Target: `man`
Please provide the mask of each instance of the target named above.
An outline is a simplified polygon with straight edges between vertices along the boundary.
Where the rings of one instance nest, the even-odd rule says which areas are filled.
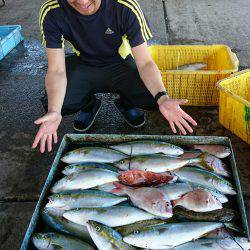
[[[47,144],[48,151],[52,151],[52,141],[57,142],[57,130],[63,115],[77,113],[74,123],[74,129],[78,131],[86,131],[92,124],[101,106],[101,102],[93,96],[98,92],[112,92],[120,94],[120,99],[115,101],[116,108],[123,116],[126,122],[135,128],[143,125],[145,121],[144,115],[138,108],[149,110],[159,110],[168,121],[174,133],[176,133],[176,126],[185,135],[187,129],[191,134],[193,131],[189,123],[195,126],[196,122],[179,107],[188,101],[170,99],[165,90],[160,72],[151,57],[147,49],[147,42],[152,36],[150,29],[142,11],[136,0],[49,0],[42,5],[40,12],[40,26],[43,43],[46,48],[48,63],[48,69],[45,80],[48,103],[44,105],[48,112],[34,123],[41,126],[31,147],[35,148],[40,141],[40,152],[44,152]],[[64,50],[64,38],[71,43],[76,54],[65,59]]]

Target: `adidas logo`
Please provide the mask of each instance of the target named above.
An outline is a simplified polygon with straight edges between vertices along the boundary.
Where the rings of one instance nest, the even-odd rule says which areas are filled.
[[[107,29],[105,32],[105,34],[110,35],[114,33],[115,33],[112,29],[108,28]]]

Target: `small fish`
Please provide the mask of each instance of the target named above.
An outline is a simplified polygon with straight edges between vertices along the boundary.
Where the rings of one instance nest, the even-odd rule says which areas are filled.
[[[189,164],[197,162],[197,163],[201,162],[199,158],[195,159],[182,159],[178,157],[174,157],[163,155],[159,155],[155,154],[153,155],[145,155],[135,156],[128,158],[123,159],[117,162],[113,163],[115,166],[122,170],[138,170],[151,171],[156,173],[160,173],[177,169]]]
[[[214,173],[210,172],[206,170],[193,167],[185,167],[174,171],[175,175],[177,175],[178,176],[180,180],[185,181],[191,182],[196,184],[206,186],[210,188],[214,188],[223,193],[224,194],[228,194],[235,195],[236,193],[231,183],[220,176]]]
[[[171,203],[169,199],[164,193],[163,191],[157,188],[149,187],[134,188],[128,187],[119,183],[114,183],[117,189],[112,191],[114,193],[117,191],[123,190],[129,197],[131,201],[135,206],[140,208],[152,214],[153,214],[159,218],[168,218],[172,217],[173,213],[172,212],[172,207]]]
[[[223,223],[232,221],[235,217],[235,212],[231,209],[223,208],[218,210],[207,212],[201,212],[203,213],[191,211],[181,207],[179,207],[178,206],[174,208],[174,218],[178,220],[179,221],[199,221],[218,222],[223,222]]]
[[[163,192],[167,195],[170,200],[174,200],[178,199],[183,195],[191,191],[193,191],[197,189],[201,189],[205,190],[209,192],[218,199],[221,203],[225,203],[229,201],[228,200],[226,196],[214,188],[210,188],[206,186],[194,183],[188,182],[184,182],[186,183],[173,183],[165,185],[160,186],[159,189],[163,190]]]
[[[224,158],[230,155],[231,153],[231,151],[229,147],[221,145],[212,145],[214,144],[209,145],[197,144],[198,145],[193,145],[192,149],[197,149],[203,152],[206,152],[219,158]]]
[[[201,159],[199,163],[195,162],[196,163],[190,163],[190,165],[195,166],[196,166],[212,171],[217,174],[227,177],[231,176],[230,175],[228,168],[220,159],[212,155],[207,153],[204,153],[198,157]]]
[[[77,164],[73,164],[66,166],[62,172],[65,175],[69,175],[73,173],[80,172],[84,170],[91,169],[97,169],[95,168],[102,169],[106,169],[115,172],[119,171],[117,169],[117,168],[107,164],[101,163],[90,162],[86,162],[86,163]]]
[[[161,173],[156,173],[148,171],[138,170],[128,170],[130,171],[125,171],[121,173],[118,177],[118,178],[123,184],[131,186],[149,186],[158,185],[166,183],[172,183],[176,181],[177,177],[169,172]]]
[[[154,219],[155,216],[151,214],[137,208],[129,206],[112,206],[114,207],[100,208],[84,208],[69,210],[64,212],[63,217],[75,223],[86,226],[87,221],[92,220],[99,222],[111,227],[114,227],[126,225],[139,221],[143,220]]]
[[[129,157],[121,152],[106,148],[98,147],[84,147],[69,152],[64,155],[61,159],[61,161],[62,161],[69,164],[78,163],[89,162],[106,163],[110,163],[118,161],[127,157]]]
[[[55,183],[51,190],[52,193],[58,193],[64,191],[82,189],[87,189],[92,188],[96,186],[115,181],[118,181],[118,174],[109,170],[103,169],[89,169],[78,173],[74,173],[61,179]]]
[[[118,196],[113,194],[101,191],[95,190],[76,190],[74,191],[66,191],[61,193],[55,194],[49,197],[49,201],[46,206],[47,207],[51,207],[58,208],[66,210],[83,207],[107,207],[115,205],[127,200],[127,198],[125,197]]]
[[[122,240],[122,236],[112,228],[97,222],[91,220],[87,222],[87,226],[89,233],[99,250],[134,250],[136,249],[132,246],[126,243]]]
[[[83,226],[72,222],[62,217],[65,211],[63,210],[51,208],[43,208],[41,214],[43,219],[50,227],[58,232],[65,233],[79,238],[89,243],[93,243],[86,226]]]
[[[181,196],[179,199],[172,201],[173,206],[181,206],[189,210],[191,210],[197,212],[207,212],[220,209],[222,208],[222,205],[220,201],[216,198],[209,192],[205,190],[199,189],[195,190],[187,193]]]
[[[118,227],[115,228],[116,231],[120,233],[123,237],[131,234],[132,233],[145,228],[161,225],[165,224],[166,222],[165,220],[155,219],[151,219],[153,220],[148,220],[136,222],[132,224],[127,225]],[[172,219],[173,218],[169,219],[166,221],[172,220]]]
[[[176,66],[178,67],[173,70],[191,70],[196,71],[194,70],[199,70],[203,69],[207,67],[207,64],[205,63],[200,62],[196,63],[193,63],[187,64],[180,66]]]
[[[184,222],[182,223],[168,223],[150,228],[143,229],[135,232],[129,235],[124,237],[123,240],[127,243],[137,247],[143,248],[156,249],[166,249],[177,246],[201,237],[205,234],[209,232],[218,228],[223,227],[223,223],[205,222]]]
[[[160,153],[168,155],[172,155],[176,156],[180,155],[184,153],[183,149],[179,147],[172,144],[160,141],[148,140],[139,140],[141,141],[137,141],[127,142],[112,146],[109,147],[116,150],[117,150],[131,156],[140,155],[155,154]]]
[[[90,245],[76,238],[69,236],[63,235],[63,234],[48,232],[50,233],[37,233],[33,234],[32,239],[33,244],[35,245],[37,249],[42,250],[57,249],[61,249],[80,250],[78,249],[87,250],[94,250],[94,248]]]
[[[250,249],[250,243],[247,238],[234,237],[232,240],[232,238],[216,239],[198,239],[198,240],[186,243],[180,246],[175,247],[174,250],[195,250],[193,249],[205,250],[246,250]]]

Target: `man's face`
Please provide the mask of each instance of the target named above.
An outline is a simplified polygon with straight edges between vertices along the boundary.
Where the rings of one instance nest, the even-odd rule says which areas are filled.
[[[95,13],[99,8],[101,3],[101,0],[67,0],[70,5],[79,12],[84,15],[91,15]]]

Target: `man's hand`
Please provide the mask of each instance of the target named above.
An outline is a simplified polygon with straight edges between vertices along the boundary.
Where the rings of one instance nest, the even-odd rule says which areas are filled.
[[[52,149],[52,137],[54,141],[54,143],[57,143],[58,139],[57,134],[57,130],[62,118],[61,114],[57,112],[49,112],[42,117],[36,120],[34,123],[40,126],[39,130],[35,138],[33,143],[32,148],[36,148],[39,142],[40,142],[40,153],[44,153],[46,145],[46,141],[47,143],[47,149],[49,153]]]
[[[186,104],[188,100],[182,99],[170,99],[170,98],[166,96],[162,96],[158,101],[159,107],[159,109],[162,114],[168,121],[173,132],[177,134],[176,125],[184,136],[185,135],[187,134],[186,130],[190,132],[192,134],[193,130],[189,124],[188,123],[188,122],[195,126],[197,125],[196,121],[194,120],[186,113],[180,108],[180,105]]]

